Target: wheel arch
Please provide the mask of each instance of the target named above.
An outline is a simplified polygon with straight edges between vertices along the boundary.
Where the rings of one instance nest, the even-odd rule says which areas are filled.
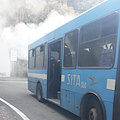
[[[104,119],[102,120],[106,120],[106,111],[104,103],[102,99],[98,93],[94,91],[90,91],[86,92],[82,98],[80,106],[80,116],[82,116],[85,110],[85,108],[87,108],[88,99],[89,100],[92,98],[97,99],[99,102],[101,106]]]
[[[36,89],[36,94],[37,92],[37,85],[40,84],[42,90],[42,94],[43,94],[43,90],[42,85],[40,79],[38,82],[37,80]]]

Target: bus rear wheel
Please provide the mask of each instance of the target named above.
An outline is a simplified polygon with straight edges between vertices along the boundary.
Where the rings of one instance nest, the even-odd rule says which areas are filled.
[[[82,114],[84,114],[84,117],[80,120],[104,120],[102,109],[100,104],[98,100],[96,99],[91,99],[88,103],[88,105],[85,111],[86,112]]]
[[[39,102],[43,102],[42,93],[42,87],[40,83],[37,84],[36,93],[37,99]]]

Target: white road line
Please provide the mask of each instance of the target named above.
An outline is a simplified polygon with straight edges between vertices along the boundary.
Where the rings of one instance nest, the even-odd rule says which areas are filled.
[[[20,115],[23,120],[31,120],[25,115],[23,114],[25,113],[23,113],[15,107],[6,101],[1,98],[0,97],[0,101],[1,101],[7,105],[11,108],[19,115]]]

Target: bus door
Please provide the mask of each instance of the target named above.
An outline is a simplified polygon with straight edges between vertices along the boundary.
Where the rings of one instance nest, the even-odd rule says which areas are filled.
[[[118,58],[117,69],[116,79],[115,88],[114,97],[113,110],[113,120],[119,120],[120,118],[120,113],[119,115],[120,107],[120,44],[119,46]]]
[[[57,103],[60,104],[60,96],[61,80],[61,39],[58,40],[58,41],[51,43],[48,45],[48,70],[47,75],[48,73],[47,80],[47,97],[49,100],[53,100],[52,101]]]

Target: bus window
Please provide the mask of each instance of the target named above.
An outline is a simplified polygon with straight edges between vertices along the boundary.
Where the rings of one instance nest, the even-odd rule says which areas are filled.
[[[34,69],[35,65],[34,67],[35,63],[35,50],[33,49],[29,51],[29,66],[28,64],[29,68],[30,69]]]
[[[100,36],[101,32],[101,28],[102,26],[100,22],[98,21],[91,23],[81,28],[82,34],[82,41],[85,41],[83,42],[88,41],[101,37]]]
[[[77,52],[78,44],[78,30],[74,30],[74,31],[67,33],[65,36],[64,51],[64,67],[76,67]]]
[[[117,25],[118,19],[116,17],[118,16],[115,14],[113,14],[108,16],[102,20],[102,37],[103,37],[110,35],[118,33],[117,32]],[[109,21],[109,22],[108,23],[108,21]]]
[[[43,61],[44,57],[44,45],[42,45],[36,48],[36,69],[43,69],[43,65],[44,59]]]
[[[81,31],[81,38],[79,50],[79,62],[78,60],[79,67],[112,67],[114,63],[115,51],[115,50],[117,35],[118,18],[116,13],[115,13],[101,19],[91,23],[82,27],[80,33]]]

